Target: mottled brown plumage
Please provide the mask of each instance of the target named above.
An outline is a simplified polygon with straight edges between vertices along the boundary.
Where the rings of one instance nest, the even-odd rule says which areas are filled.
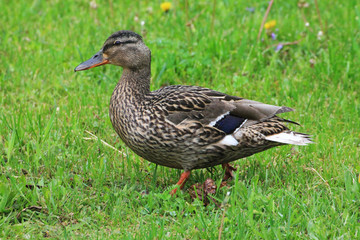
[[[125,144],[137,154],[147,160],[160,165],[184,170],[185,172],[178,184],[182,187],[191,170],[209,167],[221,164],[227,168],[229,162],[242,158],[278,145],[289,144],[305,145],[311,142],[306,134],[292,132],[283,124],[287,121],[275,115],[293,110],[291,108],[274,106],[229,95],[209,89],[195,86],[169,86],[150,92],[150,75],[151,53],[139,35],[130,31],[119,31],[109,37],[100,51],[87,61],[76,67],[75,71],[85,70],[97,66],[109,63],[123,67],[123,73],[120,80],[116,86],[110,101],[110,116],[113,127]]]

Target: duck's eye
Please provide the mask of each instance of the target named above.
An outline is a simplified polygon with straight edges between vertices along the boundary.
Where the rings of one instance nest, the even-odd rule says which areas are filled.
[[[114,45],[120,45],[121,43],[121,41],[117,40],[114,42]]]

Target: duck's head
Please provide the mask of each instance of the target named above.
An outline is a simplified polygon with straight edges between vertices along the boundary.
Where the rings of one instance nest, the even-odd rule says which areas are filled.
[[[75,68],[74,71],[80,71],[88,69],[106,64],[111,64],[120,66],[124,68],[131,69],[139,69],[150,66],[151,57],[151,53],[148,47],[144,43],[141,36],[131,31],[122,30],[115,33],[110,36],[105,42],[101,50],[94,55],[88,60],[82,63]]]

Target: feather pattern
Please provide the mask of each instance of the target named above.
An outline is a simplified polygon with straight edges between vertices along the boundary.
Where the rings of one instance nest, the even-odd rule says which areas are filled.
[[[150,52],[140,36],[129,31],[121,31],[114,34],[107,39],[97,56],[93,57],[91,64],[95,61],[103,61],[98,64],[89,66],[87,62],[81,64],[74,70],[83,70],[107,63],[122,66],[124,70],[120,80],[116,86],[110,101],[110,116],[113,127],[125,144],[137,154],[147,160],[157,164],[173,168],[188,170],[204,168],[227,163],[279,145],[289,144],[305,145],[312,142],[308,135],[292,132],[284,123],[289,121],[281,118],[276,115],[294,110],[288,107],[270,105],[226,94],[203,87],[177,85],[169,86],[150,92],[150,65],[151,61]]]

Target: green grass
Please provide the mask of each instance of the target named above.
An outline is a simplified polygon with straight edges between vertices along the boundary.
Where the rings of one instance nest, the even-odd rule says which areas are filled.
[[[299,9],[296,1],[276,1],[267,19],[278,21],[274,30],[278,40],[271,40],[264,30],[259,43],[256,39],[268,1],[216,1],[215,5],[206,1],[173,1],[173,9],[166,14],[160,10],[160,1],[97,1],[98,8],[92,9],[87,1],[0,1],[0,62],[0,239],[72,238],[95,239],[217,239],[221,233],[221,239],[337,239],[357,239],[360,234],[360,192],[358,180],[360,152],[360,7],[357,0],[318,1],[325,35],[319,41],[317,34],[321,29],[314,1],[309,0],[309,8]],[[221,188],[214,197],[223,205],[219,208],[213,202],[205,208],[200,201],[192,201],[186,190],[173,197],[168,194],[182,172],[158,166],[155,176],[155,166],[137,156],[121,142],[112,128],[108,115],[108,104],[113,89],[121,73],[121,69],[114,66],[99,67],[85,72],[73,73],[74,67],[97,52],[110,34],[120,29],[131,29],[143,35],[146,43],[152,49],[152,90],[167,84],[200,85],[228,93],[272,104],[294,107],[296,111],[282,116],[300,122],[303,126],[292,126],[294,130],[312,134],[316,144],[305,147],[279,147],[233,163],[239,170],[228,188]],[[221,168],[194,171],[186,187],[212,176],[219,184],[222,176]],[[298,44],[285,46],[277,53],[272,46],[282,42],[291,42],[301,40]],[[99,140],[87,140],[90,136],[87,131],[120,150],[123,154],[108,147]],[[254,13],[247,11],[245,7],[255,7]],[[304,16],[311,26],[305,27]]]

